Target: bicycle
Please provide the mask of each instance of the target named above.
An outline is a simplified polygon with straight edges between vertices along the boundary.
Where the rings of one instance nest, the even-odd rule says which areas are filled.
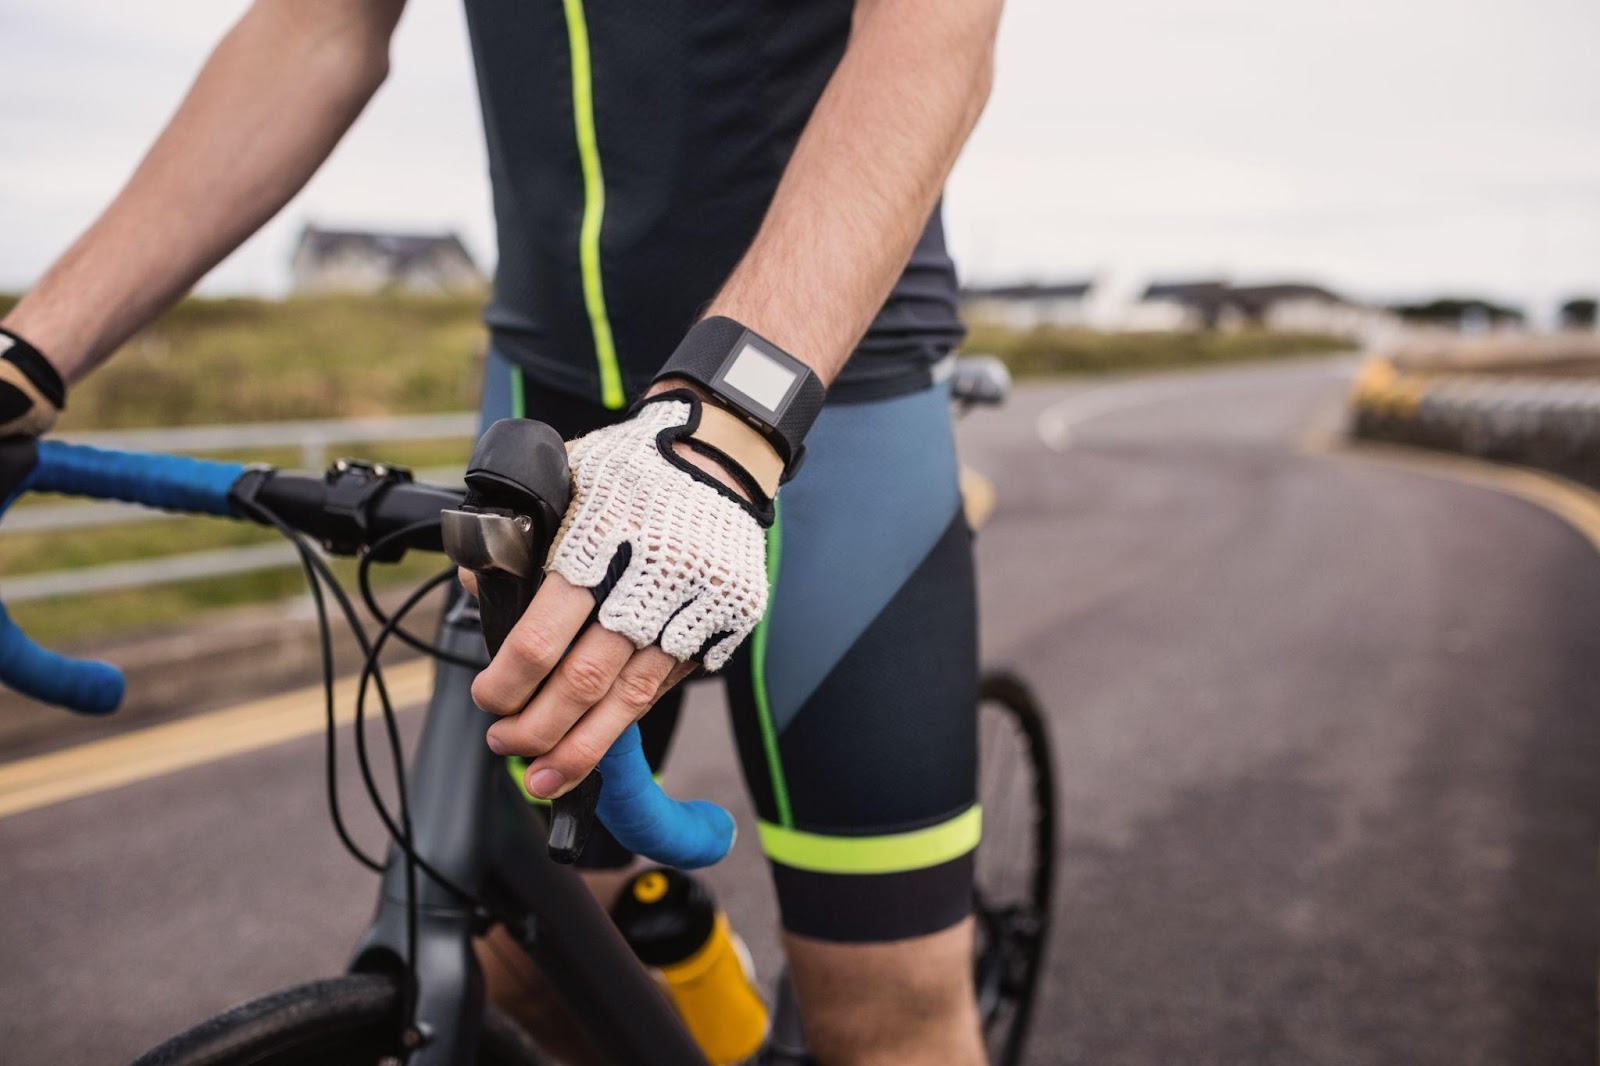
[[[712,863],[731,846],[732,818],[709,803],[672,801],[657,786],[631,729],[588,780],[539,814],[482,739],[489,717],[470,702],[471,680],[532,597],[544,552],[566,506],[565,449],[557,434],[538,423],[507,419],[484,434],[466,474],[467,491],[415,483],[403,468],[340,459],[322,476],[183,457],[111,452],[46,440],[25,488],[250,520],[276,527],[298,547],[318,614],[326,683],[328,786],[333,827],[353,856],[382,875],[375,918],[358,941],[346,975],[278,991],[210,1018],[140,1057],[135,1066],[219,1066],[232,1063],[536,1066],[547,1061],[527,1034],[485,1002],[472,939],[498,923],[535,959],[604,1055],[623,1066],[706,1064],[688,1030],[571,866],[596,815],[630,849],[657,862],[688,867]],[[986,1040],[996,1066],[1020,1062],[1046,943],[1055,865],[1054,782],[1044,721],[1024,683],[996,673],[982,683],[983,787],[1005,791],[986,818],[1010,829],[1021,797],[1019,830],[1004,835],[1027,851],[1019,861],[986,864],[980,851],[975,974]],[[345,831],[334,781],[333,663],[325,590],[355,632],[365,654],[354,724],[362,780],[391,840],[382,864],[362,852]],[[410,773],[396,773],[397,812],[384,804],[366,751],[365,716],[369,687],[377,694],[391,760],[403,766],[398,730],[377,660],[391,638],[418,647],[438,659],[435,683]],[[87,713],[109,713],[121,698],[122,676],[106,664],[64,659],[33,644],[0,608],[0,682],[39,699]],[[456,559],[480,571],[480,601],[453,593],[433,644],[406,631],[403,620],[426,596],[454,578],[454,566],[427,581],[387,616],[372,593],[369,568],[416,551],[442,551],[448,542]],[[784,977],[762,1063],[799,1065],[809,1061],[792,992]],[[368,640],[351,601],[307,538],[334,554],[358,555],[361,594],[381,628]],[[965,360],[952,389],[959,404],[998,403],[1008,382],[990,366]]]

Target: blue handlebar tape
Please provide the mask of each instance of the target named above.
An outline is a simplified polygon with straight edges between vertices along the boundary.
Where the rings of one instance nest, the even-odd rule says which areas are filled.
[[[5,686],[31,698],[89,715],[106,715],[116,710],[124,695],[125,683],[120,670],[104,662],[70,659],[40,647],[27,637],[0,605],[0,679]]]
[[[246,468],[240,464],[209,461],[185,457],[117,452],[47,440],[38,445],[36,465],[22,488],[102,499],[113,499],[176,511],[233,516],[228,494]],[[104,715],[115,711],[124,696],[125,682],[120,670],[104,662],[71,659],[40,647],[26,636],[0,605],[0,684],[32,698],[85,714]]]
[[[733,817],[719,805],[705,801],[678,801],[667,796],[656,782],[643,752],[639,728],[633,724],[620,736],[599,764],[603,785],[597,811],[600,820],[622,846],[653,861],[684,870],[712,865],[725,857],[733,845],[736,827]]]
[[[118,500],[173,511],[235,517],[228,495],[247,468],[241,464],[177,456],[121,452],[46,440],[38,445],[38,463],[25,485],[30,491],[47,491],[99,499]]]

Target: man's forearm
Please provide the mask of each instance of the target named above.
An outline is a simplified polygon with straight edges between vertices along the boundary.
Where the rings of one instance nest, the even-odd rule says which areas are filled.
[[[837,374],[891,291],[936,203],[948,175],[988,96],[1000,0],[861,0],[849,46],[800,139],[757,237],[707,312],[737,319],[784,346],[829,382]]]
[[[212,54],[180,108],[112,204],[3,320],[45,352],[68,381],[81,376],[173,301],[274,214],[302,187],[359,113],[386,74],[387,42],[404,0],[258,0]]]

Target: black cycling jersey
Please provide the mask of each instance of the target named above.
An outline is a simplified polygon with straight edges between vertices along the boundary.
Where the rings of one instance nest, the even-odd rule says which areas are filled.
[[[497,349],[541,384],[619,407],[643,389],[749,247],[801,130],[844,50],[854,5],[846,0],[465,0],[485,123],[499,244],[494,294],[485,316]],[[832,391],[835,399],[880,398],[927,387],[932,364],[960,340],[955,278],[937,209],[892,294]]]

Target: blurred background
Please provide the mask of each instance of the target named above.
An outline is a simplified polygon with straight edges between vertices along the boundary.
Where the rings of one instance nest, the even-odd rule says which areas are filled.
[[[1591,0],[1410,0],[1406,4],[1011,0],[1001,34],[995,94],[948,187],[945,219],[963,280],[969,351],[1000,356],[1020,382],[1010,406],[961,421],[962,454],[993,488],[993,516],[979,541],[986,657],[1030,677],[1049,713],[1058,756],[1063,874],[1033,1062],[1591,1063],[1596,1059],[1600,709],[1600,86],[1600,7]],[[264,530],[42,498],[23,501],[0,527],[0,578],[11,613],[42,641],[111,658],[130,672],[130,702],[114,720],[86,723],[0,693],[0,1045],[15,1062],[112,1063],[231,1002],[339,967],[371,904],[371,883],[336,848],[321,805],[314,626],[291,551]],[[76,440],[317,467],[344,453],[407,463],[435,480],[457,476],[471,444],[484,338],[478,316],[495,252],[482,137],[463,19],[455,4],[412,0],[395,37],[391,78],[317,176],[286,209],[76,393],[60,429]],[[171,0],[156,7],[91,0],[5,0],[0,135],[0,310],[5,309],[115,194],[244,0]],[[679,789],[742,805],[714,692],[699,692],[669,780]],[[713,876],[769,974],[777,962],[760,856],[743,852]],[[273,740],[242,740],[214,715],[263,698],[309,713]],[[160,754],[152,729],[191,722],[185,755]],[[425,559],[385,571],[391,597],[432,569]]]
[[[1600,28],[1600,14],[1585,0],[1413,0],[1401,5],[1154,0],[1088,6],[1019,0],[1006,12],[994,98],[949,187],[949,237],[971,283],[1098,280],[1119,293],[1158,278],[1299,279],[1378,304],[1456,294],[1513,305],[1548,326],[1559,301],[1600,285],[1600,148],[1594,136],[1598,105],[1589,47]],[[90,0],[11,0],[0,17],[14,49],[0,130],[15,149],[0,172],[0,286],[21,288],[85,225],[125,178],[217,39],[245,6],[240,0],[173,0],[152,11]],[[293,287],[288,264],[303,225],[458,235],[481,266],[494,256],[483,146],[462,16],[455,4],[427,3],[409,7],[393,44],[393,76],[326,166],[286,211],[204,282],[202,293],[282,295]]]

